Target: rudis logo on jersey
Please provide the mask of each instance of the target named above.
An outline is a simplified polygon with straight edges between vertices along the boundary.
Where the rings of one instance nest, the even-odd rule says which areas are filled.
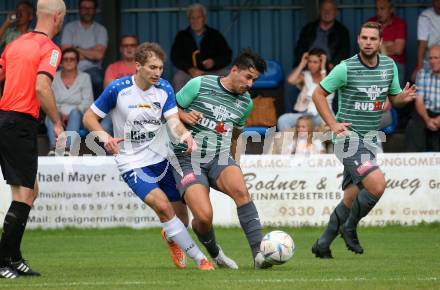
[[[240,117],[235,114],[229,112],[226,107],[222,106],[223,105],[217,106],[212,105],[214,104],[204,103],[205,107],[209,108],[212,112],[214,116],[215,120],[220,122],[225,121],[228,119],[239,119],[237,118]]]
[[[227,132],[226,128],[225,130],[225,125],[223,121],[219,122],[218,122],[215,128],[216,132],[221,133],[221,134]]]
[[[371,101],[373,101],[377,99],[380,95],[380,94],[384,93],[388,91],[388,87],[380,88],[376,85],[373,85],[368,88],[357,88],[358,90],[359,91],[367,94]]]
[[[152,108],[151,104],[147,103],[142,103],[140,104],[132,104],[128,105],[128,108],[131,109],[139,108],[140,109],[148,109]]]
[[[361,92],[367,94],[367,95],[371,101],[375,101],[374,103],[370,102],[354,102],[354,108],[355,110],[366,111],[376,111],[381,110],[384,108],[385,104],[384,102],[380,102],[379,103],[378,98],[382,93],[386,93],[388,91],[388,87],[381,88],[376,85],[373,85],[367,88],[357,88],[359,92]]]
[[[215,121],[204,117],[200,119],[198,123],[203,126],[216,132],[221,134],[230,132],[232,128],[231,124],[234,119],[238,119],[240,117],[237,115],[229,112],[226,107],[222,106],[215,106],[211,104],[204,103],[205,107],[209,108],[213,114]]]

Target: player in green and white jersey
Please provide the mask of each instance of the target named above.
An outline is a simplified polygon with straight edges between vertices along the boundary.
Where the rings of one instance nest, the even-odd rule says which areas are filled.
[[[389,98],[393,105],[398,106],[414,100],[416,93],[416,88],[407,84],[402,92],[399,85],[397,68],[393,60],[386,56],[379,54],[379,48],[382,42],[382,28],[380,24],[375,22],[367,22],[361,28],[358,38],[360,53],[340,63],[331,72],[320,84],[313,94],[313,99],[321,116],[330,128],[334,136],[335,148],[335,154],[344,166],[344,175],[342,186],[344,197],[332,213],[326,230],[313,246],[312,251],[318,258],[332,258],[330,245],[336,236],[340,232],[349,250],[359,254],[363,254],[363,249],[359,242],[356,229],[359,221],[371,211],[384,192],[385,188],[385,179],[375,160],[375,152],[380,120],[386,98]],[[330,110],[325,97],[337,90],[339,94],[339,110],[335,118]]]
[[[212,223],[213,212],[209,196],[209,187],[214,188],[230,196],[236,204],[239,221],[245,233],[252,251],[256,268],[264,268],[268,266],[259,250],[262,237],[262,229],[257,210],[247,190],[241,169],[230,155],[231,142],[237,138],[252,108],[252,101],[248,92],[254,82],[266,69],[266,63],[259,55],[249,50],[244,50],[233,63],[230,71],[226,77],[210,76],[203,76],[192,79],[175,95],[179,109],[179,116],[193,136],[198,148],[189,156],[185,154],[186,146],[174,145],[174,152],[178,162],[173,173],[176,180],[177,188],[194,216],[192,222],[193,230],[219,267],[238,269],[237,264],[231,259],[227,257],[217,243]]]

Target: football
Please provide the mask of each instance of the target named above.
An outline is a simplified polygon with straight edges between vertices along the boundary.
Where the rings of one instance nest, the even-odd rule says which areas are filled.
[[[291,236],[285,232],[277,230],[266,234],[263,238],[260,247],[261,252],[265,258],[265,260],[275,265],[283,264],[289,260],[293,256],[295,249],[295,245],[293,240]]]

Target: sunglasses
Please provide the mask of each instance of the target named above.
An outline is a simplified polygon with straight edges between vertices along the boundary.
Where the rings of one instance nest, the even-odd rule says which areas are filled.
[[[64,62],[71,62],[76,61],[78,60],[74,57],[63,57],[62,60]]]
[[[121,47],[126,48],[135,48],[139,45],[135,44],[122,44]]]

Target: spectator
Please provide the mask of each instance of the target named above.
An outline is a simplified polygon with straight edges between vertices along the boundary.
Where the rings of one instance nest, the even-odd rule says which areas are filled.
[[[399,81],[402,87],[405,79],[405,56],[406,34],[406,22],[399,17],[394,15],[394,6],[392,0],[376,0],[376,15],[367,21],[379,22],[382,26],[383,30],[383,41],[381,47],[381,52],[394,60],[397,66],[399,74]]]
[[[125,35],[121,37],[120,42],[119,50],[121,55],[121,60],[117,61],[113,63],[108,66],[105,72],[104,83],[104,87],[106,87],[114,80],[125,76],[132,75],[136,74],[135,55],[136,49],[139,43],[137,36],[133,35]]]
[[[413,115],[408,124],[406,132],[406,143],[408,152],[440,151],[440,65],[440,45],[436,44],[429,49],[429,62],[430,70],[423,69],[419,71],[416,78],[417,92],[417,96],[415,106],[416,111]]]
[[[319,126],[321,123],[321,119],[312,100],[312,94],[322,79],[326,77],[327,58],[325,53],[322,49],[314,48],[308,52],[304,53],[299,64],[288,77],[287,82],[293,86],[297,86],[301,90],[298,96],[294,109],[298,113],[285,113],[279,117],[277,126],[279,131],[284,131],[293,128],[297,122],[298,118],[304,115],[310,115],[314,122],[315,126]],[[333,99],[333,95],[332,95],[327,98],[330,105]]]
[[[337,12],[337,6],[335,0],[323,0],[320,2],[319,13],[319,19],[308,24],[302,28],[295,50],[295,66],[297,66],[302,58],[303,54],[313,48],[319,48],[323,50],[328,57],[330,70],[342,60],[348,58],[350,44],[348,31],[343,24],[336,20]]]
[[[28,1],[20,1],[16,6],[15,12],[8,14],[4,22],[0,28],[0,50],[3,51],[7,44],[8,44],[23,34],[28,32],[32,30],[30,27],[34,14],[34,6]],[[15,28],[10,26],[15,23]]]
[[[225,75],[229,72],[226,68],[231,61],[232,52],[226,40],[218,30],[212,28],[207,25],[207,15],[206,8],[201,4],[197,3],[189,6],[187,10],[187,15],[190,25],[186,29],[179,31],[175,38],[171,51],[171,59],[174,65],[178,70],[175,75],[173,81],[173,85],[176,92],[180,90],[186,83],[190,79],[204,74],[217,75]]]
[[[78,70],[79,53],[75,48],[71,47],[63,50],[61,63],[62,69],[55,74],[52,86],[54,93],[58,110],[67,133],[72,132],[79,133],[82,122],[82,117],[87,108],[93,103],[93,94],[91,81],[89,75]],[[55,156],[55,139],[52,121],[47,117],[45,121],[48,130],[48,134],[50,149],[48,156]],[[65,155],[70,155],[69,150],[71,145],[75,144],[77,135],[73,133],[67,141]]]
[[[106,28],[100,24],[94,21],[97,7],[97,0],[79,0],[79,12],[80,20],[74,21],[67,24],[63,30],[61,42],[61,48],[75,47],[80,52],[80,61],[77,68],[87,73],[90,75],[92,83],[94,96],[97,98],[102,93],[103,78],[103,74],[101,66],[106,51],[108,40],[108,36]]]
[[[436,44],[440,44],[440,0],[432,0],[432,7],[425,10],[421,13],[418,19],[417,34],[418,41],[417,58],[417,62],[416,67],[412,75],[411,79],[414,80],[418,71],[423,68],[429,70],[429,64],[427,50],[431,47]]]
[[[307,115],[303,115],[298,118],[295,127],[293,131],[291,130],[283,132],[277,137],[274,138],[273,151],[272,149],[273,154],[294,154],[307,155],[314,154],[325,153],[325,149],[320,139],[314,138],[314,122],[312,117]]]

